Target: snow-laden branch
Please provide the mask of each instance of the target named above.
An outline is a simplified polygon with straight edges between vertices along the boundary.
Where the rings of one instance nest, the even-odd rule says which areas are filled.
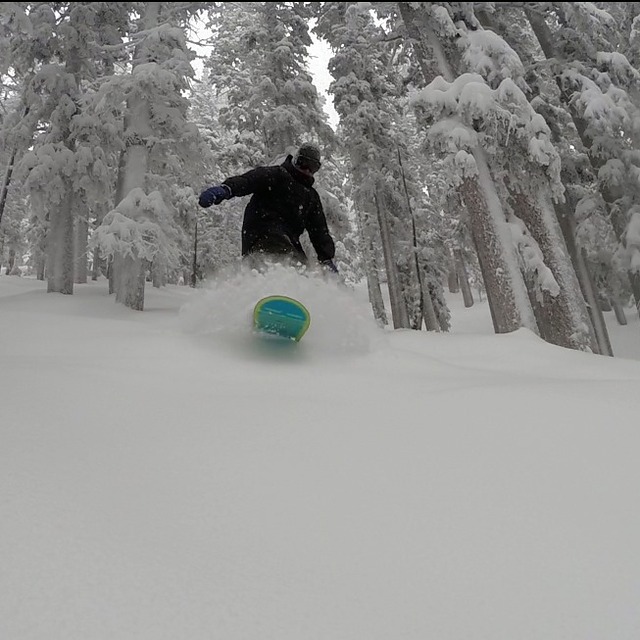
[[[169,214],[161,194],[156,190],[147,195],[141,188],[135,188],[121,201],[117,207],[106,215],[101,225],[96,229],[91,240],[91,245],[99,248],[105,256],[121,255],[138,257],[151,261],[161,254],[170,264],[179,258],[175,243],[168,236],[164,226],[158,222],[167,218]]]
[[[537,290],[548,292],[551,296],[555,297],[560,294],[560,287],[550,268],[545,263],[543,253],[535,239],[533,238],[524,222],[515,215],[511,214],[508,219],[507,223],[517,250],[524,273],[533,276],[535,285]]]
[[[524,92],[529,88],[524,80],[525,70],[519,56],[505,41],[501,36],[488,29],[479,29],[475,31],[467,31],[463,34],[468,44],[463,55],[468,70],[479,74],[486,78],[489,83],[493,85],[505,78],[511,78]]]
[[[410,99],[409,104],[435,123],[430,127],[428,137],[432,145],[457,159],[449,162],[462,171],[460,178],[470,173],[469,158],[461,163],[459,152],[464,151],[468,154],[479,146],[493,157],[497,164],[507,169],[515,164],[520,167],[529,163],[525,170],[539,169],[547,176],[554,198],[563,200],[564,189],[560,178],[561,159],[551,140],[551,132],[543,117],[535,112],[521,88],[510,78],[503,79],[494,89],[489,86],[481,75],[467,72],[449,83],[440,75],[423,89],[414,93]]]

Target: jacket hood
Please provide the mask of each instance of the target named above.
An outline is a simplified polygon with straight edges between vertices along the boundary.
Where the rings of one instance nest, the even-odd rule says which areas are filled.
[[[285,168],[293,178],[295,180],[308,187],[310,187],[315,183],[315,178],[304,173],[298,170],[293,164],[293,155],[288,155],[284,161],[281,166]]]

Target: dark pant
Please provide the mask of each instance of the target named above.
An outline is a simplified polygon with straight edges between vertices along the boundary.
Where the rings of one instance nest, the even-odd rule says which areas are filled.
[[[270,234],[262,237],[256,240],[245,255],[244,259],[250,263],[253,268],[259,268],[258,265],[272,263],[280,263],[288,265],[303,265],[307,263],[307,258],[304,252],[301,248],[297,248],[287,236],[278,234]]]

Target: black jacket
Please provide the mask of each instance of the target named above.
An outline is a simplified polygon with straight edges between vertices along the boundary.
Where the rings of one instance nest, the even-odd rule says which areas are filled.
[[[281,165],[258,167],[241,175],[228,178],[223,182],[231,189],[232,196],[242,196],[253,194],[245,210],[242,232],[242,256],[260,248],[269,247],[272,242],[279,244],[278,238],[292,245],[295,253],[302,261],[307,260],[299,239],[305,228],[320,261],[333,259],[335,252],[334,242],[329,232],[320,198],[313,186],[314,178],[299,171],[292,165],[292,157],[290,154]]]

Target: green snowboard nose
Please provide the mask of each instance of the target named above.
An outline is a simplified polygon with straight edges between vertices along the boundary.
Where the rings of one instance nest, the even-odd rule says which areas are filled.
[[[303,336],[309,327],[311,318],[309,312],[305,306],[297,300],[284,296],[270,296],[262,299],[255,305],[253,316],[253,327],[255,332],[279,337],[298,342]]]

